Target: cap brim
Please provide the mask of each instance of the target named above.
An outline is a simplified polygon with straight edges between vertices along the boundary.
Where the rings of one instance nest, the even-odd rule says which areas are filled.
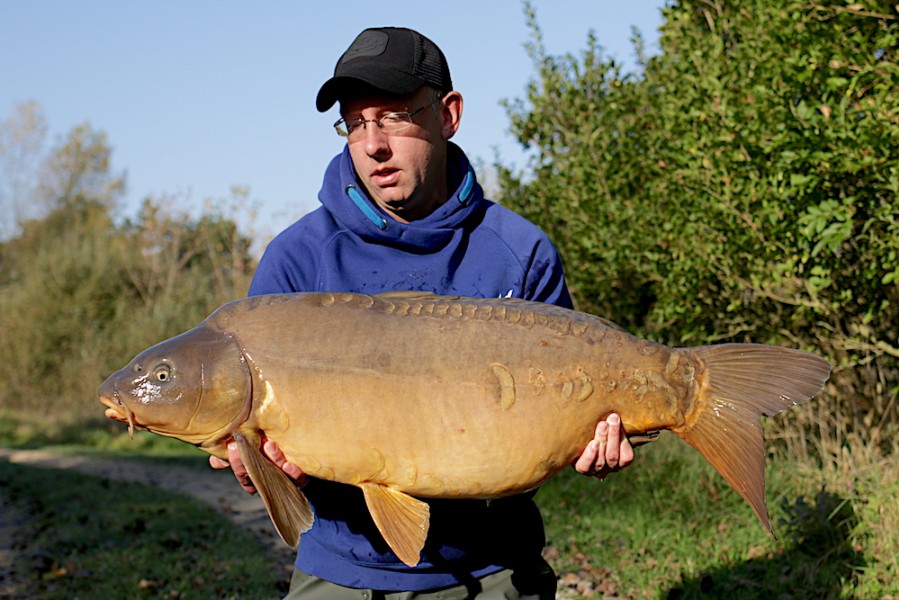
[[[346,91],[361,82],[387,94],[400,96],[410,94],[426,83],[421,79],[405,73],[389,69],[385,69],[381,66],[364,65],[360,64],[351,68],[344,67],[340,76],[333,77],[324,83],[317,94],[316,107],[319,112],[326,112],[344,95]]]

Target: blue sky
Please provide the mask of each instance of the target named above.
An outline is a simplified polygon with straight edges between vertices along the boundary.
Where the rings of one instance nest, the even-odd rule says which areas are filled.
[[[399,0],[384,4],[346,0],[339,2],[187,0],[0,0],[0,121],[9,118],[16,104],[33,99],[43,107],[50,129],[49,143],[55,143],[73,127],[86,121],[106,133],[113,148],[114,169],[127,171],[128,190],[122,213],[132,215],[146,196],[175,195],[187,210],[199,210],[206,200],[227,198],[232,185],[247,185],[258,208],[257,234],[267,238],[318,205],[317,194],[326,164],[344,145],[331,128],[337,109],[321,115],[314,108],[315,94],[353,38],[366,26],[395,25],[415,28],[434,40],[447,56],[456,88],[465,98],[462,126],[455,139],[473,160],[491,162],[497,150],[505,163],[524,166],[524,154],[508,133],[508,121],[500,100],[522,97],[534,70],[524,48],[529,37],[520,0],[461,0],[445,3]],[[533,4],[550,54],[584,50],[588,31],[594,30],[607,55],[630,67],[634,66],[631,26],[639,28],[651,54],[656,52],[663,0],[535,0]]]

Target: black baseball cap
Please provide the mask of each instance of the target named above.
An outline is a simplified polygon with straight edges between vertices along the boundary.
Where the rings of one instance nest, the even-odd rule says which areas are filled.
[[[437,45],[425,36],[411,29],[392,27],[368,28],[360,33],[338,61],[334,71],[334,76],[321,87],[316,98],[316,107],[321,112],[327,111],[338,101],[343,90],[348,84],[361,81],[381,91],[400,96],[410,94],[423,85],[428,85],[442,92],[448,92],[453,89],[449,69],[444,55]]]

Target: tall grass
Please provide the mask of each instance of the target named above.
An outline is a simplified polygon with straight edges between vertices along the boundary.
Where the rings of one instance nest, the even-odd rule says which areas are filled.
[[[600,484],[569,472],[546,484],[537,496],[546,520],[551,558],[561,576],[562,588],[576,597],[604,594],[624,598],[880,598],[899,593],[899,572],[896,561],[899,539],[899,511],[892,497],[899,482],[899,468],[871,469],[850,478],[826,473],[806,463],[796,463],[782,457],[770,457],[767,470],[769,507],[776,537],[767,534],[744,502],[697,453],[670,435],[639,451],[638,463]]]

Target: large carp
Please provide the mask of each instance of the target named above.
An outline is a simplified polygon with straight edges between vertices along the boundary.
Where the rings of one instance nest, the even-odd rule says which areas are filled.
[[[821,389],[831,371],[828,361],[803,351],[756,344],[730,344],[675,349],[634,337],[612,323],[589,314],[522,300],[447,297],[411,292],[379,294],[305,293],[252,297],[225,304],[195,328],[145,350],[103,384],[99,393],[107,415],[135,427],[188,442],[214,455],[227,458],[226,444],[233,439],[281,537],[293,547],[315,518],[302,492],[260,452],[261,433],[278,444],[287,458],[311,476],[358,486],[382,535],[403,563],[417,565],[429,526],[429,505],[417,498],[496,498],[532,490],[572,463],[592,437],[596,423],[612,412],[618,413],[628,436],[671,430],[704,455],[749,504],[770,532],[764,489],[764,444],[760,418],[809,399]]]

